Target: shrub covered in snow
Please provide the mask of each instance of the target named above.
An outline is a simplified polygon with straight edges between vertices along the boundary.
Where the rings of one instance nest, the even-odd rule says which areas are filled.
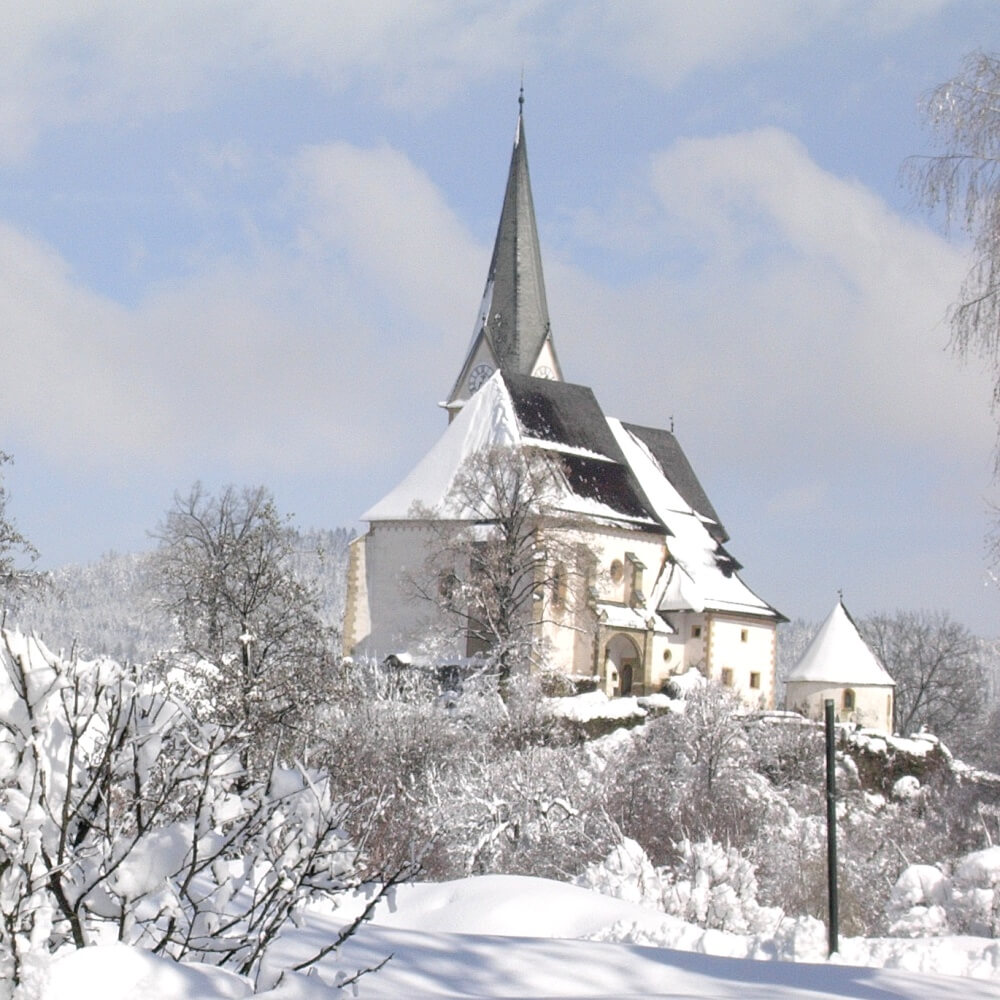
[[[253,976],[278,932],[306,901],[356,887],[363,873],[360,858],[343,828],[348,811],[333,798],[327,777],[301,769],[273,769],[267,780],[251,783],[238,765],[241,743],[233,733],[196,723],[182,704],[112,660],[68,661],[53,654],[35,639],[5,631],[0,641],[0,979],[9,986],[31,980],[57,949],[115,939],[177,958],[189,957]]]
[[[950,866],[912,865],[905,869],[893,888],[886,912],[892,922],[890,932],[895,935],[910,937],[946,934],[965,934],[989,937],[1000,937],[1000,847],[991,847],[965,855]]]
[[[695,843],[685,840],[678,845],[677,858],[672,867],[660,869],[664,882],[663,897],[665,910],[699,926],[742,934],[754,934],[776,926],[782,915],[780,908],[762,908],[757,899],[758,886],[754,866],[735,849],[708,839]]]
[[[590,866],[574,880],[574,884],[598,891],[606,895],[659,909],[663,902],[663,884],[660,874],[637,842],[625,837],[620,843],[616,844],[604,859]]]

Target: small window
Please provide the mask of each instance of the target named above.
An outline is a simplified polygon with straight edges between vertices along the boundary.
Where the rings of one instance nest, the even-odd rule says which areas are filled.
[[[567,577],[565,567],[562,563],[558,563],[553,570],[551,580],[551,597],[552,605],[557,608],[563,607],[566,598],[567,582]]]
[[[672,652],[669,648],[663,651],[663,662],[668,663],[672,658]]]
[[[758,672],[751,672],[750,677],[750,689],[759,689],[761,685],[761,674]]]
[[[439,576],[438,585],[439,596],[446,601],[450,601],[454,596],[459,582],[454,570],[450,569],[441,572]]]
[[[748,629],[743,628],[741,631],[740,638],[742,642],[747,643],[749,634]]]
[[[702,628],[699,624],[691,627],[691,634],[692,638],[700,638],[702,633]]]
[[[855,708],[855,692],[851,689],[846,689],[843,691],[842,702],[843,711],[853,711]]]
[[[733,687],[733,670],[728,667],[724,667],[722,670],[721,680],[724,687]]]
[[[622,561],[618,559],[612,561],[610,568],[610,574],[611,580],[615,583],[619,583],[623,579],[624,573],[624,567]]]

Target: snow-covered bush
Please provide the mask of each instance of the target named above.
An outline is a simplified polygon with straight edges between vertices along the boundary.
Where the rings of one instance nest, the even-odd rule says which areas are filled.
[[[743,934],[753,934],[774,928],[781,919],[782,910],[762,907],[757,900],[758,887],[754,866],[735,849],[710,840],[693,843],[685,839],[677,845],[677,858],[672,866],[659,869],[663,884],[663,908],[669,913],[699,926]]]
[[[606,895],[659,909],[663,902],[663,884],[660,874],[637,842],[629,838],[625,838],[615,846],[604,859],[587,867],[573,882],[578,885],[594,890]]]
[[[239,765],[241,742],[233,733],[195,723],[183,704],[112,660],[69,661],[55,655],[34,638],[6,631],[0,634],[0,979],[10,987],[30,981],[61,946],[81,947],[110,939],[140,945],[162,954],[222,965],[255,977],[264,954],[285,924],[307,900],[356,887],[363,874],[362,861],[343,828],[348,811],[333,798],[327,777],[301,769],[273,769],[265,781],[251,783]]]
[[[603,778],[608,811],[625,835],[639,841],[657,866],[668,862],[674,853],[674,845],[684,839],[697,840],[708,838],[740,847],[754,839],[772,804],[760,791],[767,783],[750,769],[749,745],[739,703],[718,686],[709,686],[687,696],[685,712],[653,719],[637,730],[629,748],[609,766]]]
[[[887,908],[887,915],[891,921],[890,933],[899,936],[912,937],[945,934],[967,934],[986,937],[1000,937],[1000,847],[996,846],[967,854],[950,866],[912,865],[904,870],[893,888]]]

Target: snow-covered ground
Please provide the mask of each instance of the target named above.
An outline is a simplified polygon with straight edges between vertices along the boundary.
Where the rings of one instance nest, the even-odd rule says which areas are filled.
[[[323,982],[392,957],[381,970],[364,976],[355,987],[359,997],[527,997],[594,998],[629,997],[764,1000],[809,1000],[835,997],[886,1000],[1000,1000],[1000,942],[977,938],[844,940],[841,958],[825,962],[825,937],[820,924],[806,920],[792,922],[769,940],[705,931],[641,905],[558,882],[515,876],[486,876],[445,883],[399,886],[393,902],[319,967],[322,977],[289,976],[263,995],[273,1000],[324,1000],[344,994]],[[130,948],[105,946],[69,954],[53,963],[43,1000],[220,1000],[251,995],[251,986],[232,974],[201,966],[181,966]],[[274,970],[287,969],[332,938],[345,915],[314,907],[304,925],[287,936],[274,955]],[[795,954],[796,963],[775,960],[775,956]]]

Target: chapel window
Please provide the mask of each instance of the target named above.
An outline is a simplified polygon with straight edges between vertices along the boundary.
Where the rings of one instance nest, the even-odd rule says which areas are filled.
[[[848,688],[843,691],[842,702],[843,711],[853,711],[855,708],[856,699],[854,690]]]
[[[565,604],[567,585],[567,577],[565,567],[560,561],[553,569],[551,580],[551,595],[552,605],[557,608],[561,608]]]

